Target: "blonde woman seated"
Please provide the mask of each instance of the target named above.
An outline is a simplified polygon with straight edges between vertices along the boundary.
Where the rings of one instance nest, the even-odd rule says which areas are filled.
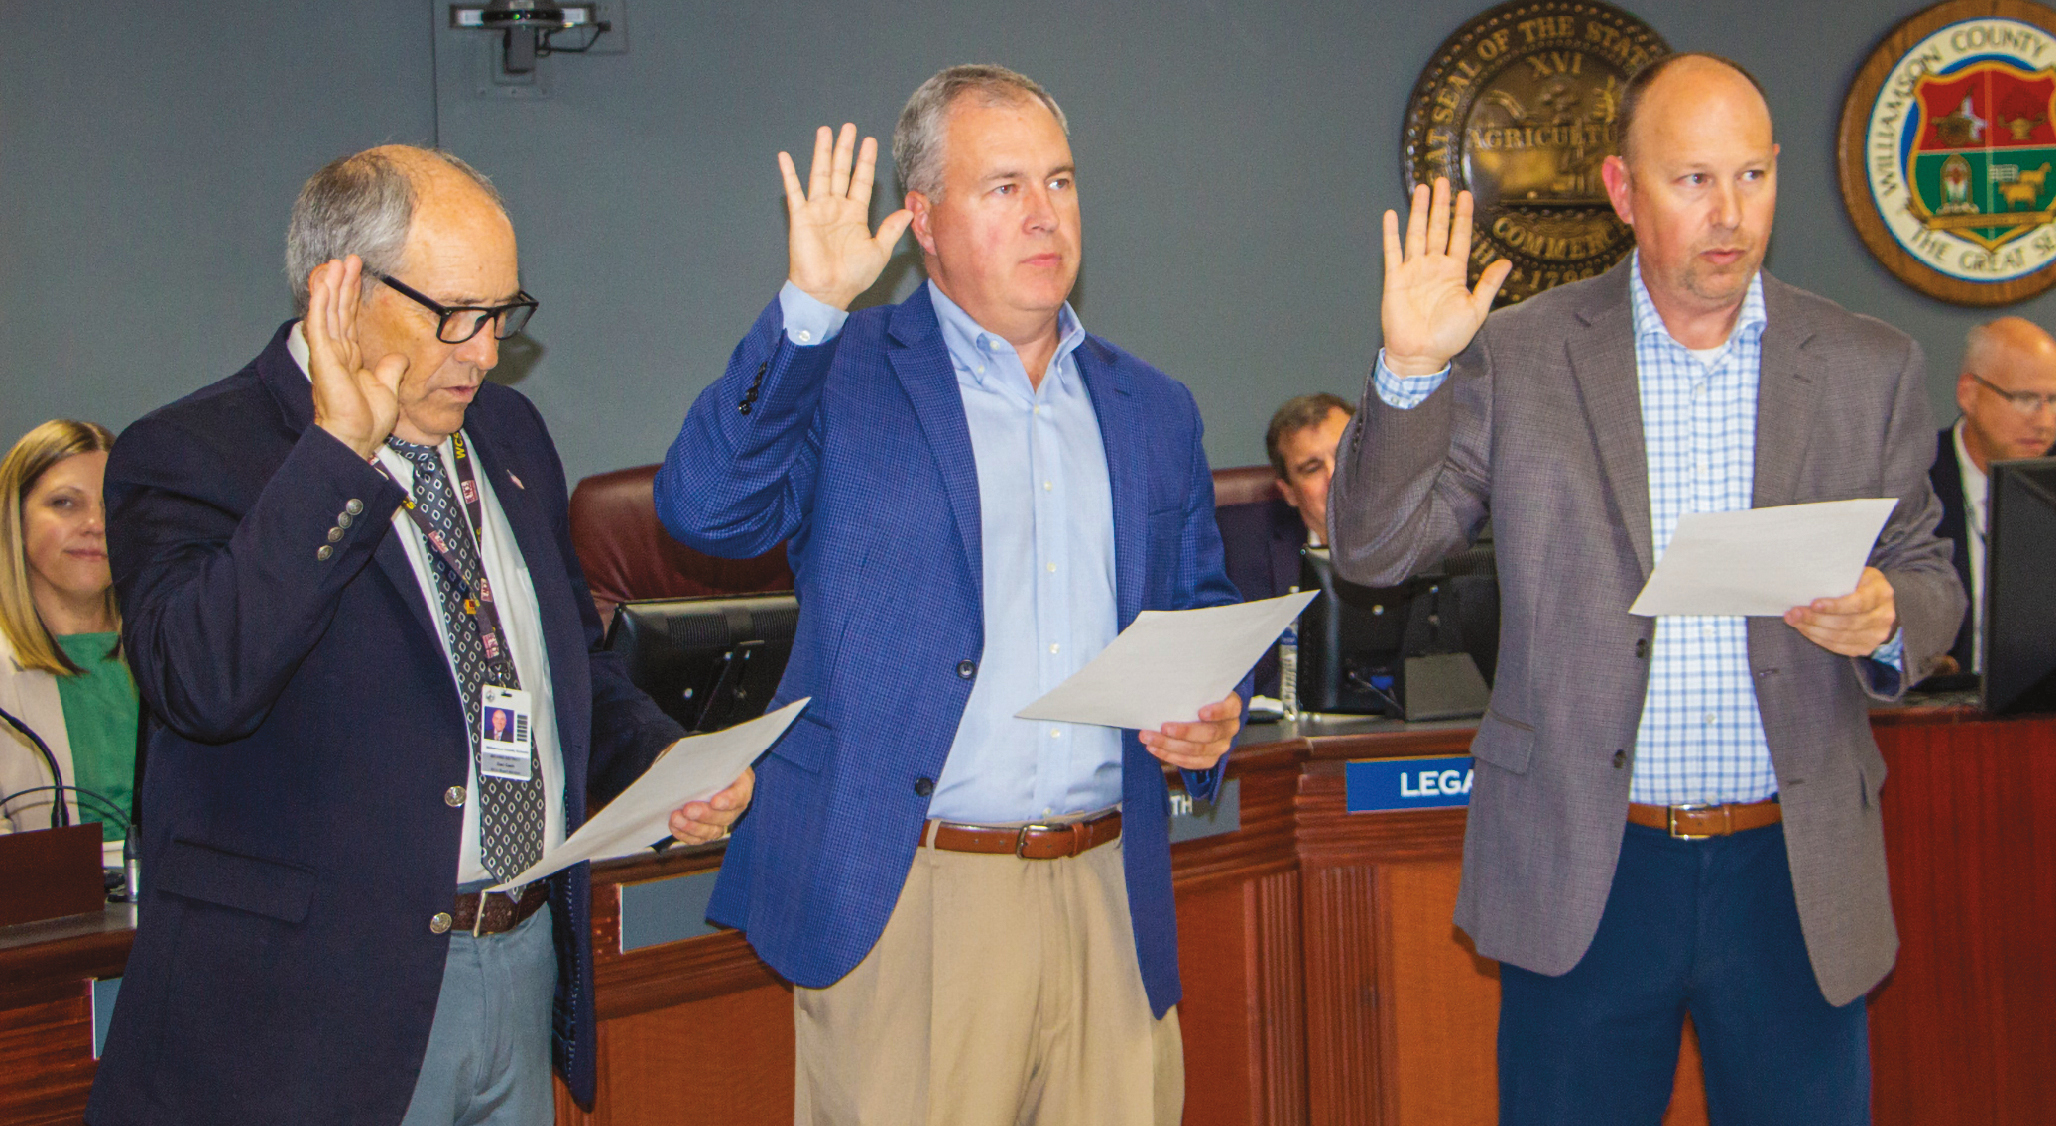
[[[0,462],[0,707],[37,732],[56,760],[66,783],[88,793],[63,792],[72,823],[100,822],[107,865],[118,865],[131,801],[139,709],[135,686],[120,650],[119,622],[106,550],[102,481],[113,434],[93,423],[54,419],[31,430]],[[0,725],[0,832],[50,828],[56,795],[49,766],[31,741],[10,725]]]

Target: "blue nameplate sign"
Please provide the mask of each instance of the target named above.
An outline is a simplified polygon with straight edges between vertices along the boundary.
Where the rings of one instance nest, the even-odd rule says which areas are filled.
[[[718,874],[718,869],[619,885],[620,947],[622,953],[717,932],[718,928],[707,922],[705,917]]]
[[[1464,754],[1402,759],[1355,760],[1345,763],[1346,811],[1361,812],[1467,807],[1472,783],[1472,758]]]

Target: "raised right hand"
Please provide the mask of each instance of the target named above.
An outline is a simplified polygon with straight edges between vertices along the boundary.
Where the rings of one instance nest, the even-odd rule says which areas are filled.
[[[1472,222],[1472,197],[1468,191],[1458,193],[1452,213],[1449,181],[1438,177],[1432,189],[1423,184],[1414,189],[1403,246],[1395,211],[1386,211],[1383,220],[1385,262],[1382,313],[1386,365],[1394,374],[1404,377],[1429,375],[1441,370],[1467,346],[1491,310],[1494,297],[1513,267],[1505,260],[1494,261],[1483,270],[1475,290],[1466,289]]]
[[[302,326],[308,348],[315,423],[368,460],[393,429],[398,417],[398,385],[409,364],[406,356],[386,354],[373,369],[365,368],[356,329],[356,317],[361,298],[362,261],[357,255],[319,265],[309,275],[309,307]]]
[[[859,152],[854,124],[844,124],[838,138],[824,125],[817,132],[807,188],[803,194],[791,154],[781,151],[778,155],[789,213],[789,278],[802,292],[838,309],[845,309],[877,279],[892,255],[893,247],[912,222],[912,213],[902,208],[883,219],[874,237],[867,223],[875,172],[877,145],[875,138],[864,138]]]

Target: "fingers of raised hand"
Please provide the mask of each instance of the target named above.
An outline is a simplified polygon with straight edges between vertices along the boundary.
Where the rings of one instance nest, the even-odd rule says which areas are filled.
[[[881,223],[874,240],[880,249],[889,256],[900,237],[905,233],[913,219],[913,212],[903,209],[886,217]]]
[[[1405,255],[1407,260],[1417,259],[1426,253],[1428,242],[1428,217],[1430,198],[1430,188],[1426,185],[1416,185],[1411,198],[1405,236]]]
[[[789,215],[796,215],[805,204],[805,195],[799,181],[794,162],[790,153],[782,151],[777,154]]]
[[[1450,187],[1447,179],[1439,177],[1434,181],[1430,199],[1426,245],[1427,253],[1434,256],[1446,255],[1449,245],[1450,223]]]
[[[852,176],[852,168],[856,146],[856,130],[853,124],[845,123],[840,130],[834,147],[830,189],[831,194],[839,197],[848,195]]]
[[[814,200],[830,190],[832,171],[833,134],[829,127],[822,126],[817,129],[808,178],[807,199]]]

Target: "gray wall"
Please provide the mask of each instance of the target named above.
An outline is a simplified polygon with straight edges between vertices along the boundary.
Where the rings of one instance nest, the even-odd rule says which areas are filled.
[[[182,4],[0,1],[0,292],[0,355],[6,359],[0,438],[57,414],[88,416],[115,426],[243,364],[290,311],[278,264],[284,217],[298,183],[326,158],[385,140],[439,141],[491,173],[508,196],[522,240],[525,284],[545,302],[530,336],[498,373],[539,402],[572,476],[659,459],[689,400],[719,374],[729,349],[781,282],[785,253],[775,151],[807,147],[814,125],[848,120],[884,137],[914,85],[950,61],[1001,60],[1043,80],[1071,114],[1088,239],[1078,306],[1085,323],[1188,382],[1204,410],[1215,465],[1261,462],[1263,421],[1280,398],[1323,387],[1354,395],[1376,344],[1376,215],[1400,200],[1399,131],[1405,96],[1434,46],[1485,2],[1432,6],[1401,0],[1340,4],[1219,0],[1191,5],[797,2],[750,4],[630,0],[625,52],[543,60],[544,96],[514,96],[486,81],[488,37],[444,29],[443,0],[354,0],[349,6],[215,0],[203,24]],[[1923,0],[1854,6],[1832,0],[1633,0],[1629,5],[1677,47],[1724,51],[1751,67],[1769,88],[1784,150],[1774,272],[1904,328],[1929,349],[1937,419],[1945,421],[1963,331],[1993,312],[1944,306],[1898,283],[1861,247],[1834,182],[1833,133],[1849,80],[1877,39]],[[918,280],[908,241],[876,299],[902,297]],[[2010,309],[2056,325],[2056,294]]]

